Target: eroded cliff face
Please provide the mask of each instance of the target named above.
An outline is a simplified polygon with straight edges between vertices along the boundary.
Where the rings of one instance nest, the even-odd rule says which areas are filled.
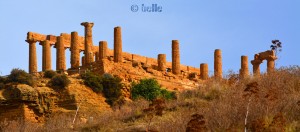
[[[0,93],[0,122],[7,120],[18,120],[22,119],[27,120],[33,122],[43,122],[52,114],[58,112],[75,112],[78,106],[80,105],[82,111],[86,111],[90,110],[93,111],[110,110],[109,105],[105,103],[105,98],[95,93],[89,88],[84,85],[83,84],[82,80],[70,77],[71,83],[67,88],[63,89],[58,89],[46,87],[47,80],[43,79],[39,80],[38,87],[32,87],[25,84],[9,84],[4,87],[6,88],[1,88]]]
[[[17,119],[22,118],[36,122],[41,121],[51,113],[51,111],[56,105],[57,100],[56,96],[56,92],[51,89],[46,87],[42,87],[34,88],[30,86],[23,84],[18,84],[16,85],[10,85],[0,91],[1,95],[0,102],[0,120],[9,119]]]

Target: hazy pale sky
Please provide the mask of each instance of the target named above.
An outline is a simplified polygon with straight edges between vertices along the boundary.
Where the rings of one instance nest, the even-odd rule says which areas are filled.
[[[296,65],[300,64],[299,46],[300,32],[300,0],[190,0],[87,0],[53,0],[49,1],[43,0],[0,0],[0,42],[1,46],[0,59],[0,75],[8,75],[12,68],[20,68],[28,71],[28,45],[25,41],[27,32],[30,31],[46,34],[58,35],[61,33],[70,33],[76,30],[80,35],[84,36],[84,27],[79,24],[82,22],[94,22],[93,33],[93,39],[94,45],[98,45],[99,40],[104,40],[108,41],[109,48],[113,48],[113,28],[117,26],[122,26],[123,47],[123,51],[129,52],[146,56],[156,58],[158,53],[163,53],[167,54],[167,60],[171,62],[171,41],[175,39],[180,41],[181,61],[182,64],[199,67],[200,63],[209,63],[209,71],[213,71],[213,54],[215,49],[221,49],[223,57],[223,71],[233,70],[238,71],[240,67],[240,59],[241,55],[247,55],[251,61],[255,53],[261,52],[269,49],[272,39],[279,39],[283,44],[283,50],[279,55],[279,59],[276,63],[277,68],[283,66]],[[142,12],[142,4],[149,6],[156,4],[162,7],[162,12]],[[38,62],[40,72],[42,65],[42,47],[37,44]],[[55,55],[56,51],[53,47],[52,52],[52,68],[55,69]],[[266,70],[266,62],[260,66],[262,71]],[[132,11],[132,7],[138,7],[137,13]],[[70,61],[68,58],[66,67],[70,68]],[[249,69],[253,69],[249,61]],[[67,59],[69,56],[69,50],[67,50]]]

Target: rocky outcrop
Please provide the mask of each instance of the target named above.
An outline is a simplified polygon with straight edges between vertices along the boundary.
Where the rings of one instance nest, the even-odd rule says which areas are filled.
[[[37,89],[27,85],[23,84],[18,84],[20,85],[12,85],[6,89],[2,89],[0,93],[1,98],[0,99],[0,120],[5,118],[10,119],[22,118],[28,120],[26,119],[31,120],[35,122],[43,121],[45,116],[46,118],[51,112],[51,111],[55,105],[56,98],[55,97],[55,92],[52,90],[46,87],[41,87]]]

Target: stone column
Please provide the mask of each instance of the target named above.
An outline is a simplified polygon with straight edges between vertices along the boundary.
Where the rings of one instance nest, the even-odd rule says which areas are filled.
[[[158,54],[158,60],[157,58],[158,63],[157,61],[158,65],[158,71],[165,71],[166,69],[166,54]]]
[[[36,48],[36,42],[38,41],[32,40],[27,40],[25,41],[29,43],[29,73],[31,74],[35,74],[37,71],[37,63]]]
[[[248,60],[248,57],[246,56],[241,56],[241,63],[240,76],[241,78],[245,78],[249,76]]]
[[[99,52],[95,52],[95,61],[99,61]]]
[[[58,36],[57,38],[56,45],[56,51],[57,49],[56,55],[57,59],[56,57],[56,70],[66,70],[66,62],[65,58],[66,60],[65,54],[64,39],[62,36]]]
[[[107,42],[105,41],[100,41],[99,44],[99,58],[100,62],[101,60],[106,58],[107,54]]]
[[[214,74],[215,78],[220,79],[222,79],[222,56],[221,51],[220,49],[216,49],[214,53]]]
[[[260,64],[263,62],[260,60],[252,60],[251,63],[253,66],[253,72],[254,76],[260,76]]]
[[[172,73],[176,75],[180,74],[180,54],[179,45],[179,41],[177,40],[172,40]]]
[[[121,31],[121,27],[115,27],[114,30],[114,62],[120,62],[124,61],[122,59],[122,40]]]
[[[96,60],[96,53],[92,54],[92,62],[95,62]]]
[[[82,66],[85,66],[85,56],[82,56],[81,60],[82,62]]]
[[[50,70],[52,69],[51,62],[51,46],[49,41],[47,40],[41,42],[42,46],[42,52],[43,50],[42,57],[42,71]]]
[[[79,43],[78,33],[76,32],[71,32],[71,45],[70,49],[71,53],[71,69],[77,69],[79,67],[80,63],[80,50],[79,46],[80,42]]]
[[[273,72],[275,68],[275,59],[272,58],[268,58],[267,61],[267,73]]]
[[[208,68],[208,64],[206,63],[201,63],[200,66],[200,78],[203,80],[207,80],[209,77],[208,71],[209,73]]]
[[[85,63],[86,65],[90,64],[93,60],[93,53],[92,48],[93,44],[92,39],[92,28],[94,24],[95,23],[84,22],[80,24],[85,27],[85,40],[84,44],[85,50],[84,49],[85,59]]]

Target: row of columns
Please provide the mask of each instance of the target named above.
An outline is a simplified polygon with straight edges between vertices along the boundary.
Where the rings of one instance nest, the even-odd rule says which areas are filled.
[[[85,31],[84,52],[85,56],[82,57],[82,65],[87,65],[94,61],[94,55],[96,55],[97,61],[106,58],[108,49],[106,41],[99,41],[99,52],[93,53],[92,31],[93,23],[84,22],[80,24],[85,27]],[[79,37],[77,32],[71,32],[71,44],[70,48],[71,54],[71,69],[77,69],[80,64],[80,53],[81,51],[79,45],[80,44]],[[64,36],[58,36],[56,41],[55,48],[57,49],[56,56],[56,70],[66,70],[66,60],[65,51]],[[121,27],[114,27],[114,62],[118,63],[123,61],[122,52],[122,40]],[[172,73],[176,75],[181,74],[180,65],[180,57],[179,40],[172,40]],[[50,41],[46,40],[41,42],[41,44],[43,47],[43,53],[42,60],[43,58],[42,67],[42,71],[51,70],[51,46]],[[26,40],[29,44],[29,73],[33,73],[37,72],[37,64],[36,47],[35,43],[38,41],[34,40]],[[222,79],[222,54],[220,49],[216,49],[214,53],[214,77],[218,79]],[[240,76],[243,78],[249,76],[248,61],[248,56],[241,56],[241,63]],[[166,54],[159,54],[157,61],[159,71],[164,71],[166,68]],[[208,79],[208,64],[202,63],[200,66],[200,79]],[[258,76],[260,71],[259,65],[263,62],[259,60],[255,60],[251,62],[253,65],[253,73]],[[268,73],[274,69],[274,59],[267,59],[268,63]]]
[[[82,66],[87,65],[94,61],[94,55],[96,56],[97,60],[102,60],[102,59],[106,58],[107,54],[108,47],[106,41],[100,41],[99,44],[99,50],[100,51],[95,54],[93,53],[92,48],[93,47],[92,40],[92,28],[94,24],[92,23],[85,22],[80,24],[85,27],[85,31],[84,52],[85,56],[82,57]],[[71,69],[76,69],[79,67],[80,63],[80,53],[81,51],[79,45],[80,44],[79,37],[77,32],[71,32],[71,42],[70,46],[71,56]],[[56,54],[56,70],[66,70],[66,61],[65,50],[64,37],[59,35],[56,39],[55,47],[57,51]],[[40,42],[43,47],[42,64],[42,71],[51,70],[51,45],[48,39]],[[114,30],[114,37],[115,35],[114,44],[114,50],[115,62],[122,62],[122,46],[121,27],[116,27]],[[26,40],[27,43],[28,41],[29,47],[29,73],[36,73],[37,71],[37,65],[36,44],[37,40]]]

